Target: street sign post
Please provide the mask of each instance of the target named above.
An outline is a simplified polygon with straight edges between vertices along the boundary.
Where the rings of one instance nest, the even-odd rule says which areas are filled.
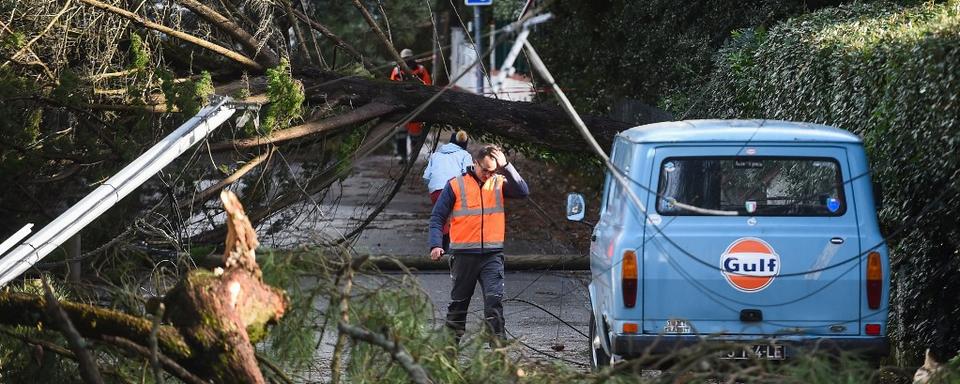
[[[478,61],[482,59],[481,39],[482,23],[481,11],[480,7],[492,5],[493,0],[465,0],[465,5],[474,7],[474,19],[473,23],[474,35],[474,43]],[[477,94],[482,95],[484,86],[484,77],[482,69],[482,65],[478,63],[476,70],[476,88]]]

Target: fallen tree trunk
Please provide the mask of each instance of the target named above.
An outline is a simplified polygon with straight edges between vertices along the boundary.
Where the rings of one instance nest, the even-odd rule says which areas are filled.
[[[450,91],[442,95],[414,119],[417,121],[448,124],[469,129],[474,135],[487,133],[518,141],[558,150],[577,152],[590,152],[588,147],[565,113],[559,108],[549,104],[500,100],[470,93]],[[410,83],[392,82],[343,76],[335,73],[313,70],[304,70],[296,74],[304,84],[308,101],[319,102],[332,95],[342,94],[350,98],[353,103],[364,104],[374,101],[396,107],[397,113],[409,112],[438,92],[440,88]],[[584,121],[603,148],[608,149],[614,136],[619,132],[636,125],[604,117],[583,115]],[[640,124],[657,122],[649,121]]]

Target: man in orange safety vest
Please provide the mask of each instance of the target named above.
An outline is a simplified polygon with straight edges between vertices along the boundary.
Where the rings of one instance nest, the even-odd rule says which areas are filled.
[[[499,148],[488,145],[479,150],[474,157],[474,164],[463,174],[449,180],[434,206],[430,219],[429,238],[432,260],[437,261],[443,257],[443,228],[449,219],[450,250],[452,254],[449,261],[453,282],[446,320],[446,326],[453,330],[458,341],[465,331],[467,310],[476,285],[479,280],[484,300],[484,319],[489,331],[499,338],[504,338],[504,320],[502,302],[504,291],[504,265],[503,246],[505,238],[505,223],[504,198],[523,198],[529,194],[528,186]]]

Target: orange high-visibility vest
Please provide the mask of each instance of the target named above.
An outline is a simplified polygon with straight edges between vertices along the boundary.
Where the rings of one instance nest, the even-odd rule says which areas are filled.
[[[462,175],[448,181],[455,196],[454,206],[450,216],[450,250],[483,249],[498,250],[503,248],[505,229],[505,219],[502,188],[505,178],[501,175],[495,175],[491,177],[481,186],[473,176]]]
[[[432,80],[429,73],[424,66],[418,64],[416,67],[412,69],[412,73],[408,75],[403,72],[399,66],[396,66],[392,71],[390,75],[390,80],[395,81],[403,81],[407,80],[406,76],[410,76],[415,79],[418,79],[423,85],[432,85]],[[422,135],[423,123],[419,122],[409,122],[406,126],[407,130],[410,135],[417,136]]]

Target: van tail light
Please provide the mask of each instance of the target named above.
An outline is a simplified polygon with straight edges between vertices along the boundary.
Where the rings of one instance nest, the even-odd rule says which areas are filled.
[[[865,327],[865,333],[870,336],[876,336],[880,335],[881,328],[880,324],[867,324]]]
[[[866,287],[868,305],[870,309],[878,309],[880,306],[882,286],[882,278],[883,276],[880,253],[876,252],[869,252],[867,260]]]
[[[624,252],[621,264],[622,271],[621,272],[622,280],[621,282],[623,299],[625,307],[629,308],[633,308],[636,303],[638,282],[638,270],[636,254],[634,250],[629,250]]]

